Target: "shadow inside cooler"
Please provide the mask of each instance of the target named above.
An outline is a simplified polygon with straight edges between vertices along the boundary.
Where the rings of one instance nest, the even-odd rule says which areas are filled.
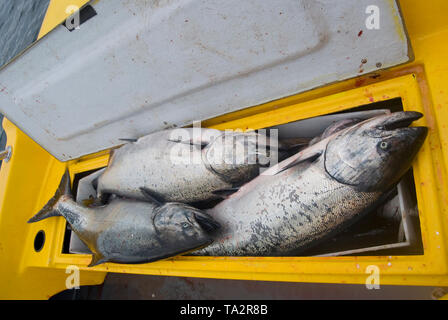
[[[423,249],[418,208],[412,169],[410,169],[393,189],[387,192],[387,196],[367,213],[347,228],[336,235],[320,242],[306,250],[290,256],[342,256],[353,255],[357,256],[380,255],[423,255]],[[365,105],[331,114],[293,122],[265,129],[277,129],[279,140],[299,137],[312,138],[318,136],[330,125],[339,120],[351,118],[362,119],[389,112],[403,111],[401,98]],[[95,191],[91,183],[100,173],[101,168],[74,175],[73,190],[77,202],[87,204],[95,193]],[[75,253],[82,254],[91,253],[88,249],[75,234],[71,232],[69,225],[67,224],[63,248],[63,253]],[[207,203],[194,204],[201,209],[210,208],[217,204],[217,200]]]

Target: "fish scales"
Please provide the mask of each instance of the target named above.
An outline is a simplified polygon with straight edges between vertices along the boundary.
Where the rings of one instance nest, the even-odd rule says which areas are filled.
[[[99,179],[99,191],[103,193],[111,192],[124,196],[143,200],[144,198],[139,188],[144,187],[154,190],[168,200],[184,202],[201,200],[216,197],[209,191],[214,190],[230,188],[232,184],[222,180],[206,167],[203,161],[193,161],[197,159],[201,160],[201,150],[200,146],[168,141],[168,132],[162,131],[143,138],[136,143],[127,144],[115,151],[105,172]],[[183,158],[187,153],[189,158]]]
[[[267,176],[247,192],[242,191],[207,212],[221,224],[222,230],[222,236],[211,245],[194,253],[208,255],[244,255],[250,252],[275,255],[297,250],[331,232],[344,221],[359,214],[362,209],[374,203],[380,196],[381,192],[356,192],[354,197],[354,191],[352,187],[338,183],[323,170],[321,158],[314,164],[304,163],[294,170],[288,170],[274,176]],[[219,215],[213,214],[219,211]]]

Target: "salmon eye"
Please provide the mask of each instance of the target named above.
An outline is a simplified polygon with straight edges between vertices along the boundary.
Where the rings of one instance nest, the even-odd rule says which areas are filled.
[[[184,228],[185,229],[190,227],[190,224],[186,222],[182,223],[182,228]]]

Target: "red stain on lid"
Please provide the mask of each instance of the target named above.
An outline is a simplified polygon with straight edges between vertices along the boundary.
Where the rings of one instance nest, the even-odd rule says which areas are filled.
[[[367,80],[360,78],[362,79],[357,79],[355,83],[355,87],[359,87],[363,85],[366,81]]]

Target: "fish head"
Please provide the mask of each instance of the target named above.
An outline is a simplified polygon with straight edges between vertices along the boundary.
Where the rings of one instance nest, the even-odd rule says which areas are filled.
[[[227,131],[219,136],[211,143],[204,148],[203,155],[205,162],[211,169],[215,173],[229,183],[237,183],[243,181],[247,181],[258,175],[260,166],[268,166],[272,157],[278,153],[278,148],[273,148],[270,144],[269,137],[252,131],[248,132],[231,131]]]
[[[412,122],[421,118],[423,114],[416,112],[406,111],[393,113],[376,117],[366,120],[340,132],[334,136],[329,138],[324,155],[324,165],[327,173],[336,180],[341,183],[352,186],[360,191],[384,191],[396,183],[409,169],[414,158],[425,140],[428,129],[424,127],[408,127]]]
[[[213,234],[221,227],[212,217],[200,210],[185,204],[177,203],[166,203],[156,209],[154,223],[158,236],[164,243],[173,245],[181,251],[187,251],[207,245],[213,242]]]

